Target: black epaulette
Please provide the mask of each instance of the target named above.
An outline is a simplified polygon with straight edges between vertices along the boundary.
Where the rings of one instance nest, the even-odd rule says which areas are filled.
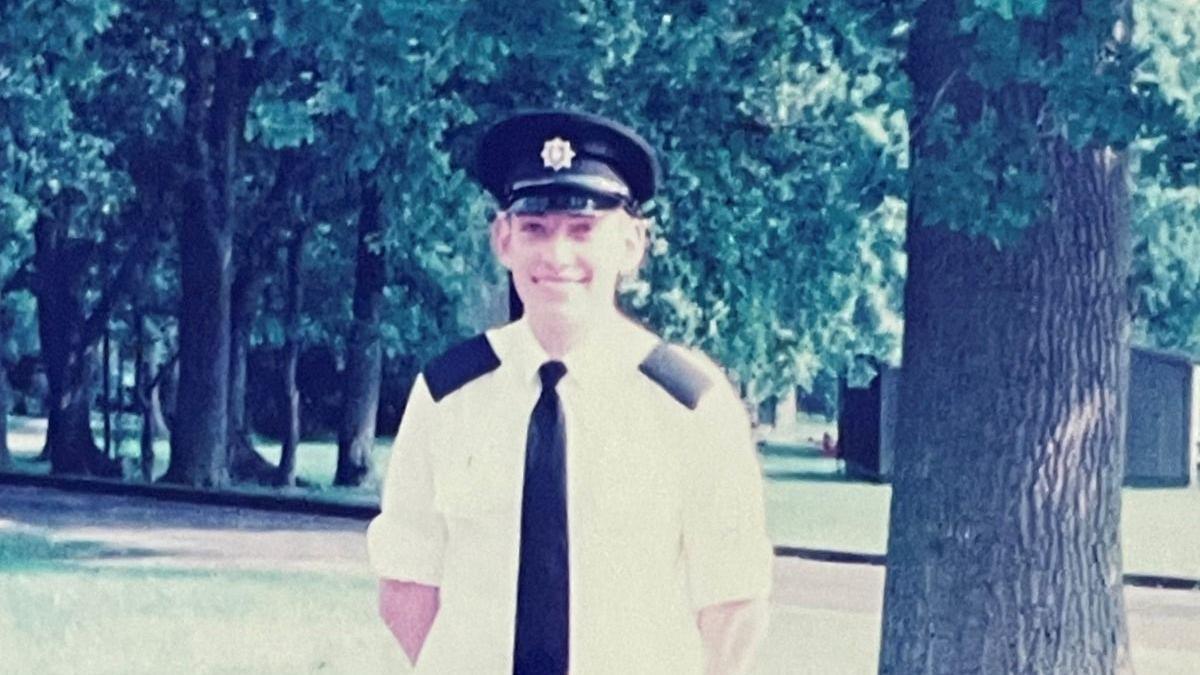
[[[660,386],[680,403],[690,409],[695,410],[704,393],[713,385],[712,380],[675,348],[665,343],[657,346],[639,365],[639,370]]]
[[[435,403],[474,380],[500,367],[500,361],[485,334],[481,334],[453,346],[445,352],[429,362],[423,372],[430,393]]]

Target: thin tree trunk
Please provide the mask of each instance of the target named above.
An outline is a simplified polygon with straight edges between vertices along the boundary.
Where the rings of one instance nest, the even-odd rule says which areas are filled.
[[[150,389],[148,393],[148,404],[147,417],[150,422],[153,433],[156,438],[169,438],[169,426],[167,422],[161,395],[161,384]],[[148,372],[154,373],[159,366],[156,360],[152,359],[148,362],[149,368]]]
[[[148,339],[144,353],[145,369],[144,374],[148,409],[146,413],[150,420],[154,437],[168,439],[170,434],[170,425],[168,421],[167,405],[164,399],[170,396],[169,390],[173,389],[174,374],[177,366],[177,354],[164,362],[163,358],[165,345],[161,339]]]
[[[300,321],[303,302],[303,280],[302,259],[307,227],[297,221],[293,236],[287,247],[287,296],[285,322],[286,334],[284,349],[283,386],[287,410],[286,431],[282,447],[276,484],[281,485],[292,485],[295,481],[296,454],[300,438],[300,397],[296,377],[300,348]]]
[[[338,437],[338,459],[334,482],[338,486],[357,486],[363,484],[372,473],[371,453],[374,445],[382,372],[382,354],[380,328],[380,307],[384,278],[384,262],[381,252],[368,245],[381,233],[380,196],[367,177],[363,177],[362,208],[359,216],[353,308],[354,319],[347,349],[347,362],[344,380],[343,407]]]
[[[111,368],[111,327],[106,323],[102,339],[101,374],[101,404],[103,420],[103,454],[108,457],[113,457],[112,436]]]
[[[229,437],[228,444],[231,461],[232,478],[237,482],[249,481],[264,484],[271,482],[276,478],[277,468],[263,457],[254,447],[246,414],[247,366],[250,331],[256,309],[257,299],[261,293],[266,277],[262,270],[246,268],[237,273],[232,290],[232,319],[231,350],[229,366]]]
[[[151,350],[146,348],[146,333],[145,318],[140,310],[136,310],[134,317],[135,345],[134,368],[134,404],[140,419],[139,454],[139,468],[143,480],[148,483],[152,481],[153,477],[155,426],[150,399],[154,388],[151,387],[153,367],[149,355]]]
[[[172,358],[167,363],[159,364],[161,344],[157,341],[147,341],[146,337],[147,327],[144,314],[135,319],[138,330],[138,354],[135,360],[137,371],[135,377],[138,381],[135,386],[136,402],[141,420],[141,431],[139,439],[139,466],[143,479],[150,483],[153,477],[155,454],[154,444],[156,439],[169,436],[169,428],[165,421],[160,395],[164,382],[169,382],[176,367],[176,359]]]
[[[1125,158],[1103,147],[1072,148],[1062,139],[1046,138],[1026,150],[1044,166],[1046,196],[1017,243],[998,248],[985,238],[967,236],[927,220],[929,203],[918,190],[910,199],[903,366],[880,663],[880,673],[1110,673],[1131,670],[1123,597],[1119,531],[1130,326],[1125,286],[1131,257]],[[962,111],[969,109],[971,93],[945,86],[956,67],[953,45],[944,40],[946,22],[956,22],[952,3],[929,3],[918,19],[909,54],[918,111],[943,94]],[[914,142],[913,163],[941,161]]]
[[[274,179],[268,192],[256,205],[253,221],[255,225],[237,269],[232,288],[232,312],[229,417],[229,449],[233,479],[267,484],[277,481],[278,468],[263,457],[254,446],[246,409],[249,343],[250,331],[257,313],[257,304],[277,255],[279,233],[287,228],[281,224],[290,221],[287,205],[291,196],[294,172],[301,163],[296,150],[284,150],[278,157]]]
[[[0,468],[11,466],[12,461],[10,449],[7,442],[8,430],[8,416],[11,409],[11,389],[5,364],[0,361]]]
[[[238,45],[218,50],[214,41],[189,40],[185,53],[184,128],[187,163],[192,169],[183,191],[185,203],[180,228],[181,293],[180,324],[180,374],[175,419],[171,437],[171,461],[163,481],[199,486],[218,486],[228,483],[228,402],[232,265],[232,232],[234,216],[234,180],[237,167],[237,150],[243,129],[249,88],[245,84],[244,63]]]
[[[176,351],[168,362],[160,366],[156,378],[158,382],[157,389],[159,402],[161,406],[161,415],[169,432],[173,432],[176,417],[179,374],[178,351]]]

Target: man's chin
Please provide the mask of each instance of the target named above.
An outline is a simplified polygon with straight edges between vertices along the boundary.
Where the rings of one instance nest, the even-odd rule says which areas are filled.
[[[555,289],[547,292],[539,292],[527,299],[522,298],[526,312],[546,316],[559,316],[573,319],[590,315],[595,309],[594,304],[582,286],[567,290]],[[547,289],[539,289],[539,291],[547,291]]]

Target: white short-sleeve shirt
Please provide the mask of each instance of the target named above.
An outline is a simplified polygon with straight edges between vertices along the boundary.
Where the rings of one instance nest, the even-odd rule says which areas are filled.
[[[734,600],[766,598],[770,588],[772,549],[766,534],[760,470],[745,409],[722,372],[705,357],[673,347],[711,383],[692,409],[638,367],[661,341],[633,323],[621,321],[563,358],[568,374],[557,386],[566,420],[570,599],[570,672],[574,675],[690,674],[702,672],[702,649],[695,617],[700,608]],[[397,436],[384,487],[380,515],[369,525],[368,544],[372,566],[381,577],[439,586],[441,605],[414,672],[445,674],[511,674],[515,619],[524,454],[529,415],[541,391],[536,369],[548,359],[523,319],[485,334],[501,364],[435,402],[424,377],[417,377]]]

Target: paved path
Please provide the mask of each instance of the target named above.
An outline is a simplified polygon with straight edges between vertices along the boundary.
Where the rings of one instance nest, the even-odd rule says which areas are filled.
[[[100,496],[24,487],[0,486],[0,534],[19,532],[41,533],[56,542],[89,542],[89,564],[220,570],[289,570],[336,573],[368,578],[362,535],[366,524],[357,520],[161,502],[141,498]],[[879,636],[883,569],[860,565],[822,563],[782,558],[777,560],[771,629],[758,671],[761,675],[806,672],[864,674],[874,672]],[[1126,593],[1135,659],[1140,674],[1200,674],[1200,592],[1157,590],[1128,587]],[[0,555],[0,573],[5,561]]]

